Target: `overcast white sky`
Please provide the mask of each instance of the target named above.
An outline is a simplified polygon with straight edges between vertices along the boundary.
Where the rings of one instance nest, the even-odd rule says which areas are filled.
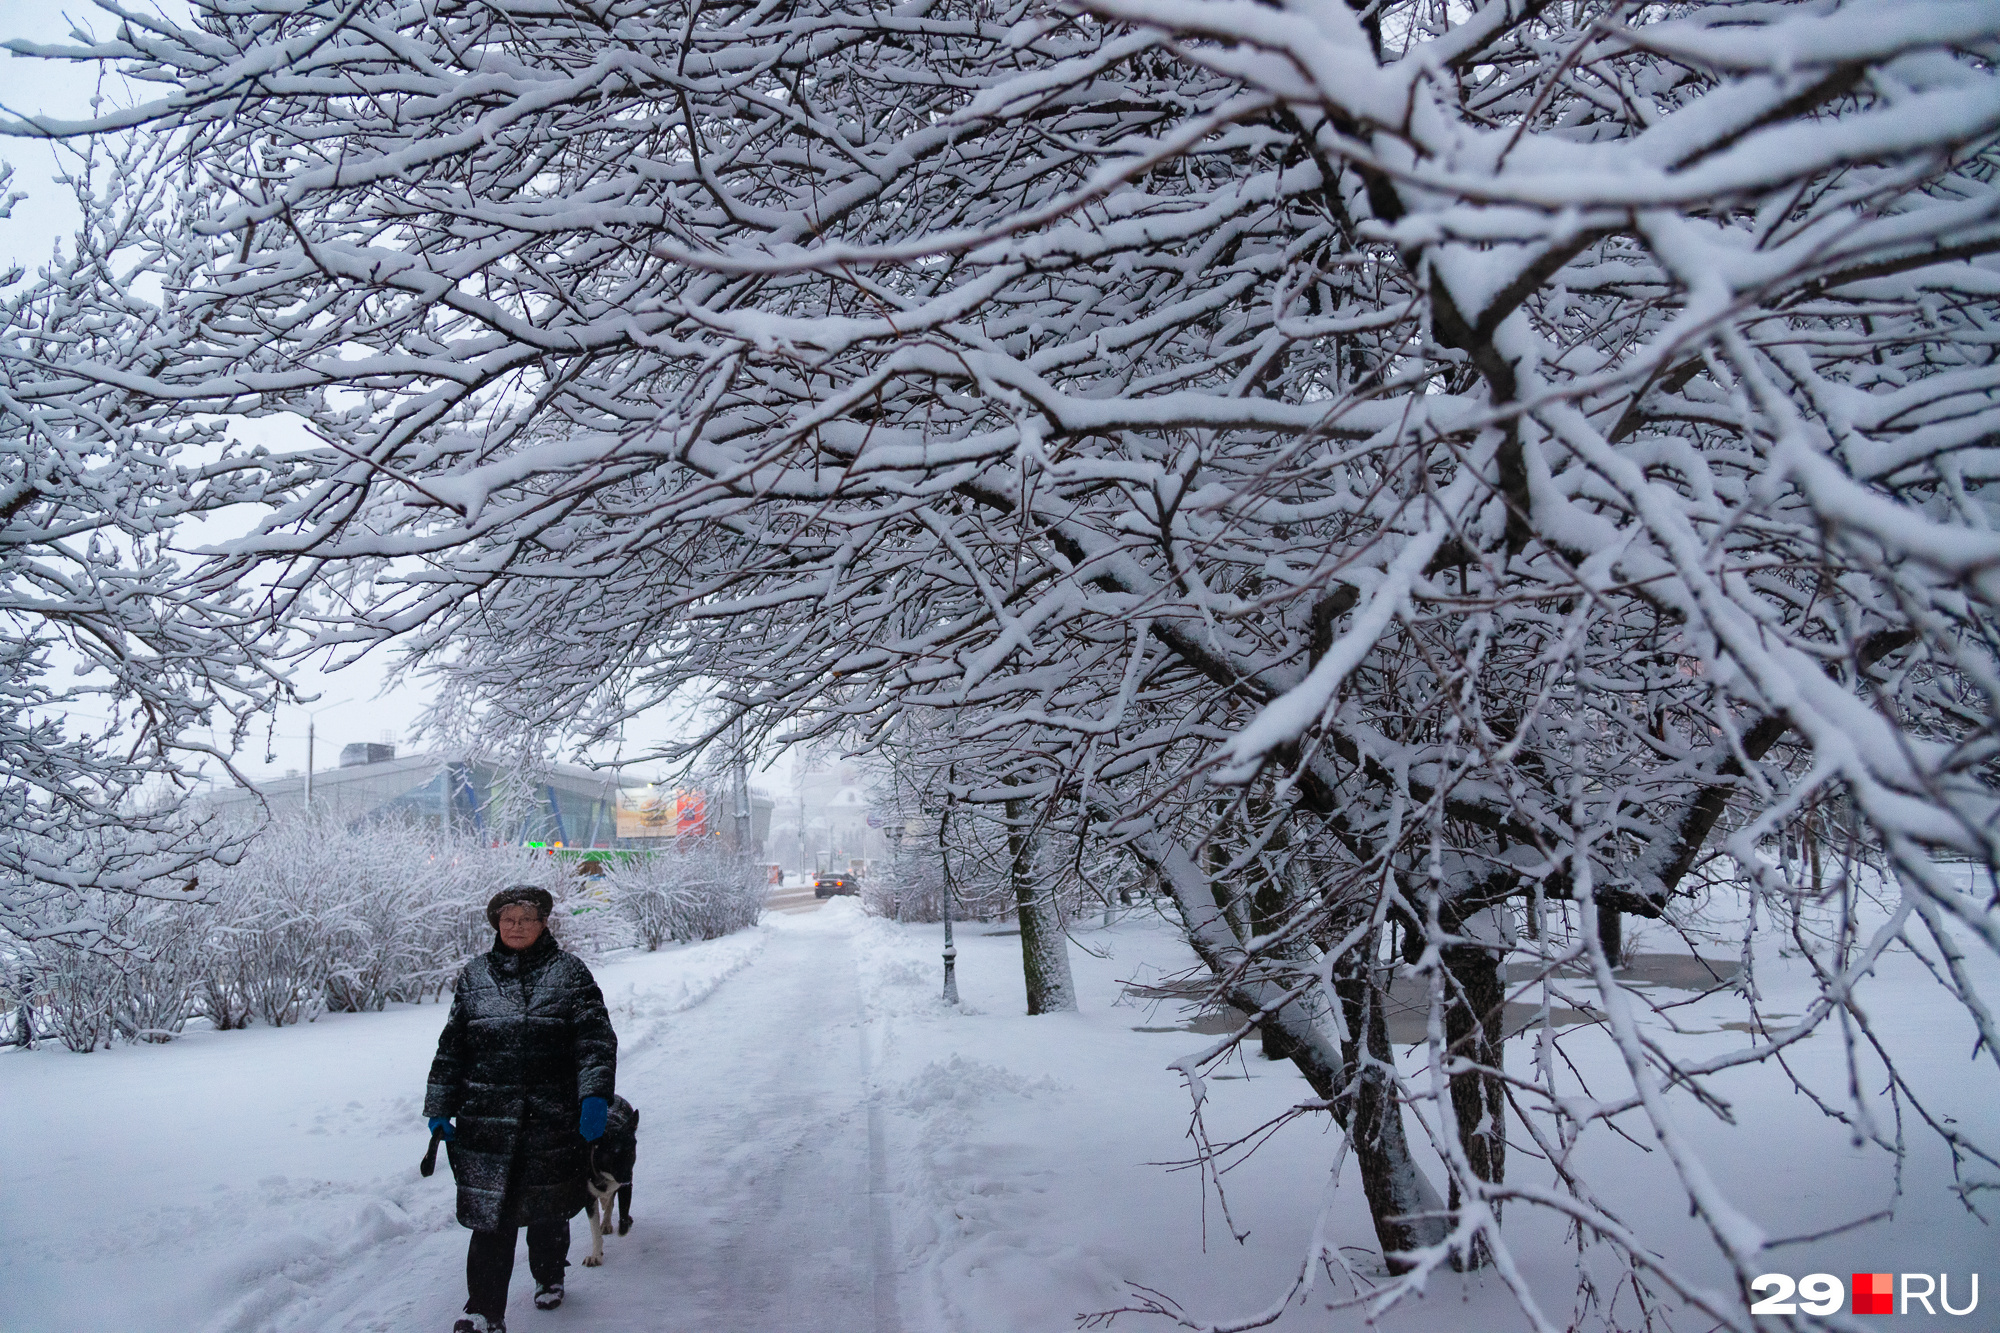
[[[48,255],[51,240],[72,230],[76,216],[65,191],[48,180],[57,167],[57,156],[51,147],[11,138],[0,142],[0,155],[16,169],[11,190],[28,194],[30,198],[15,205],[12,218],[0,219],[0,269],[19,262],[30,271]],[[75,67],[0,54],[0,104],[14,113],[87,114],[95,81]],[[47,43],[62,41],[70,26],[56,7],[33,0],[0,0],[0,40],[24,39]]]
[[[419,688],[389,689],[385,684],[391,659],[379,651],[355,666],[329,674],[308,663],[301,670],[301,685],[321,702],[280,712],[267,745],[263,725],[237,758],[238,767],[253,780],[305,768],[309,712],[317,725],[316,767],[332,767],[344,742],[386,740],[406,749],[412,742],[411,730],[427,700]],[[61,154],[53,146],[19,139],[0,140],[0,157],[16,169],[10,190],[28,195],[0,225],[0,271],[18,263],[30,273],[48,260],[52,245],[72,233],[77,217],[66,187],[51,180],[61,169]],[[0,105],[12,113],[78,118],[89,115],[94,94],[123,104],[148,92],[117,80],[101,86],[94,68],[0,53]],[[114,21],[89,4],[58,8],[41,0],[0,0],[0,40],[24,39],[46,44],[64,44],[75,21],[100,33],[110,30]],[[627,726],[624,752],[631,755],[675,734],[673,717],[640,718]],[[243,431],[276,448],[291,442],[282,421],[243,422]],[[780,774],[764,774],[759,781],[781,787],[786,781]]]

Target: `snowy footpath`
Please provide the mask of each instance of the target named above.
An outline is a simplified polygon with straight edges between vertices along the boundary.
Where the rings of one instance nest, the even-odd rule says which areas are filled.
[[[420,1179],[422,1087],[445,1008],[427,1004],[374,1015],[331,1015],[303,1027],[195,1034],[166,1048],[123,1047],[82,1057],[51,1049],[8,1059],[0,1084],[0,1136],[26,1148],[6,1168],[0,1327],[8,1333],[181,1333],[185,1330],[448,1330],[463,1299],[464,1231],[455,1223],[449,1171]],[[848,920],[788,919],[712,943],[606,963],[596,969],[621,1037],[619,1089],[642,1110],[632,1234],[607,1240],[604,1268],[582,1269],[588,1226],[574,1221],[568,1303],[552,1315],[533,1310],[524,1257],[517,1263],[509,1327],[581,1330],[871,1330],[893,1326],[893,1286],[879,1315],[869,1239],[869,1130],[855,969],[847,954]]]
[[[1024,1018],[1018,937],[995,925],[959,931],[961,1006],[939,1002],[939,930],[866,919],[848,899],[720,940],[597,964],[621,1039],[619,1087],[643,1112],[632,1234],[607,1241],[604,1268],[572,1267],[563,1309],[533,1311],[521,1259],[508,1323],[517,1333],[1061,1333],[1152,1288],[1204,1319],[1246,1315],[1284,1296],[1320,1216],[1353,1267],[1283,1313],[1278,1330],[1361,1328],[1349,1301],[1381,1272],[1355,1176],[1328,1180],[1333,1141],[1322,1118],[1296,1121],[1226,1176],[1228,1216],[1195,1171],[1170,1169],[1188,1154],[1189,1100],[1168,1063],[1206,1045],[1217,1022],[1171,998],[1192,957],[1167,923],[1143,911],[1107,930],[1082,922],[1074,954],[1081,1013]],[[0,1331],[7,1333],[446,1333],[462,1300],[463,1240],[447,1172],[420,1180],[422,1084],[445,1010],[429,1005],[75,1056],[58,1048],[0,1054]],[[1994,1283],[1991,1234],[1948,1198],[1949,1161],[1917,1135],[1898,1201],[1890,1169],[1787,1088],[1745,1072],[1731,1125],[1683,1106],[1686,1129],[1771,1235],[1815,1232],[1894,1201],[1894,1219],[1785,1250],[1772,1263],[1785,1271],[1985,1270]],[[1875,1020],[1967,1130],[1994,1133],[2000,1100],[1911,958],[1886,959]],[[1628,1150],[1606,1169],[1611,1205],[1698,1269],[1705,1248],[1661,1154]],[[1386,1330],[1486,1333],[1525,1324],[1498,1280],[1487,1274],[1439,1274],[1420,1301],[1379,1321]],[[1296,1071],[1248,1052],[1210,1079],[1207,1126],[1218,1140],[1251,1131],[1307,1093]],[[1567,1322],[1580,1268],[1594,1262],[1544,1216],[1509,1213],[1509,1240],[1558,1327]],[[1686,1053],[1721,1052],[1742,1040],[1740,996],[1681,992],[1668,1039]],[[1583,1076],[1612,1081],[1611,1052],[1587,1027],[1574,1027],[1563,1048]],[[1988,1326],[2000,1291],[1985,1291],[1976,1319],[1898,1317],[1898,1332]],[[1802,1073],[1844,1080],[1836,1046],[1809,1043],[1792,1054]],[[1127,1313],[1111,1326],[1152,1333],[1167,1321]],[[1786,999],[1774,970],[1766,1008]],[[579,1218],[571,1259],[589,1244]]]

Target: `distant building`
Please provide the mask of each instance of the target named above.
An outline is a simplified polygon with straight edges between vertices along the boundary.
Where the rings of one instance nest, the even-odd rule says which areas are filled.
[[[393,746],[358,742],[342,748],[339,766],[310,775],[310,804],[352,825],[383,819],[408,819],[500,842],[607,848],[642,848],[690,835],[734,836],[733,819],[701,792],[676,791],[672,819],[646,818],[658,805],[654,787],[621,784],[612,772],[569,765],[547,765],[529,778],[480,760],[453,760],[428,754],[397,757]],[[294,773],[247,788],[219,789],[207,801],[220,815],[255,813],[260,798],[273,814],[302,811],[307,806],[308,776]],[[754,791],[751,798],[751,842],[754,851],[768,834],[774,802]]]
[[[769,859],[807,872],[861,868],[883,862],[891,853],[892,845],[882,828],[895,818],[873,808],[868,790],[881,779],[880,767],[866,760],[849,758],[835,759],[808,754],[798,757],[791,790],[777,805],[765,851]]]

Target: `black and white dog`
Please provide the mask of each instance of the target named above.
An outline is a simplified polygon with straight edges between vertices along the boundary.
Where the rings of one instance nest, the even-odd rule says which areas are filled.
[[[582,1260],[584,1266],[600,1266],[603,1261],[603,1237],[611,1232],[613,1200],[617,1201],[620,1217],[616,1230],[621,1237],[632,1228],[631,1203],[639,1112],[624,1098],[615,1094],[610,1100],[605,1134],[591,1145],[586,1181],[590,1199],[585,1209],[590,1221],[592,1246],[590,1254]]]

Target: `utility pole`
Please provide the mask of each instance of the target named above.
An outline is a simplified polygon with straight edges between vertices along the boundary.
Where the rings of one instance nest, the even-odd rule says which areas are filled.
[[[744,749],[742,720],[738,719],[734,725],[732,771],[732,798],[735,804],[734,816],[737,854],[748,859],[751,850],[752,816],[748,787],[747,760]]]
[[[329,703],[324,703],[313,709],[308,710],[307,759],[304,790],[304,805],[309,810],[313,803],[313,790],[315,759],[316,713],[327,708],[336,707],[352,702],[352,697]]]

